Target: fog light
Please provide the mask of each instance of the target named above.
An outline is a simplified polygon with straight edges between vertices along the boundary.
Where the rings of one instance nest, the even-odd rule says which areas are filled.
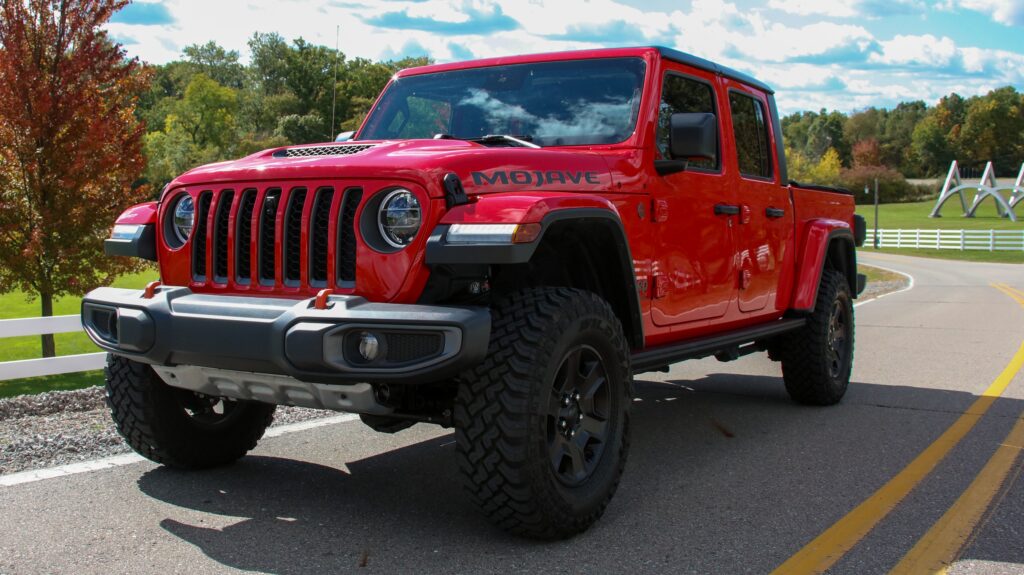
[[[378,357],[380,348],[378,339],[374,334],[367,332],[361,332],[358,350],[363,359],[367,361],[373,361]]]

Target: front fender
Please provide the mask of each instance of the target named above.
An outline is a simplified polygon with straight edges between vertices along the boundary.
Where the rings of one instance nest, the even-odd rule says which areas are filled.
[[[425,264],[482,265],[527,264],[550,231],[556,239],[563,226],[583,224],[588,233],[599,234],[592,244],[602,246],[596,260],[609,267],[605,270],[609,279],[601,294],[613,306],[633,349],[641,349],[644,343],[642,315],[630,247],[619,212],[611,202],[601,197],[581,194],[533,192],[523,193],[491,194],[477,197],[476,201],[455,207],[445,215],[427,241]],[[531,241],[515,242],[516,234],[512,234],[513,241],[500,244],[451,244],[446,237],[449,229],[456,224],[512,224],[539,228]]]
[[[441,224],[467,223],[508,223],[513,224],[542,222],[543,218],[553,211],[577,208],[593,208],[605,210],[618,217],[618,213],[611,202],[599,196],[584,194],[570,194],[551,192],[513,192],[482,195],[477,196],[469,203],[457,206],[448,211],[441,220]]]
[[[115,224],[135,224],[140,225],[155,224],[157,220],[157,212],[158,202],[152,201],[133,206],[125,210],[116,220]]]
[[[857,294],[855,238],[849,223],[839,220],[821,218],[807,222],[804,227],[805,231],[802,241],[802,249],[798,261],[797,280],[792,309],[796,311],[808,312],[814,309],[821,277],[825,263],[830,251],[842,260],[843,271],[851,285],[851,292]]]
[[[428,240],[425,258],[425,264],[515,264],[528,262],[548,229],[556,222],[567,219],[583,219],[596,218],[607,222],[618,229],[623,242],[625,238],[618,212],[610,201],[598,196],[547,192],[519,192],[476,196],[472,202],[454,207],[444,215]],[[541,228],[532,241],[521,243],[483,244],[450,244],[446,242],[446,234],[453,224],[539,224]]]
[[[148,202],[130,207],[117,218],[110,238],[104,239],[104,251],[106,255],[136,257],[157,262],[156,243],[157,202]]]

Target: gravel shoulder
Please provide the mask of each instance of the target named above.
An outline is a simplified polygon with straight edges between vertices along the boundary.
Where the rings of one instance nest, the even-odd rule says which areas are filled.
[[[858,298],[858,302],[864,302],[905,288],[909,285],[911,280],[910,276],[879,267],[858,263],[858,268],[861,273],[865,273],[868,277],[868,281],[864,291]]]
[[[26,395],[0,400],[0,475],[90,460],[130,452],[129,448],[117,433],[104,401],[104,391],[101,386],[77,390],[52,392],[35,395]],[[281,406],[277,409],[272,427],[336,415],[333,411]]]

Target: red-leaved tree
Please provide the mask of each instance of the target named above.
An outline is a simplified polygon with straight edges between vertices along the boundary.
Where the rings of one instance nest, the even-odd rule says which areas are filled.
[[[137,60],[130,60],[100,27],[128,0],[0,0],[0,293],[20,289],[40,300],[42,316],[52,315],[54,298],[67,294],[80,294],[131,269],[134,264],[125,258],[110,258],[103,255],[102,243],[119,211],[147,196],[148,190],[133,186],[145,167],[140,145],[144,127],[133,115],[137,97],[147,87],[150,75]],[[43,357],[55,355],[53,335],[43,335]]]

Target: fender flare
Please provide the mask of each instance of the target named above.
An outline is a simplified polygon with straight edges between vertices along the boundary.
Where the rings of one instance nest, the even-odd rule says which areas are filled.
[[[802,252],[799,261],[803,264],[797,271],[796,287],[794,292],[792,310],[798,312],[813,312],[827,256],[836,248],[844,258],[845,274],[854,298],[858,295],[858,283],[855,246],[856,242],[855,234],[848,223],[837,220],[820,219],[809,223]]]
[[[113,236],[104,240],[104,253],[109,256],[136,257],[152,261],[157,261],[156,237],[156,229],[158,202],[147,202],[127,208],[115,221],[115,226],[130,226],[135,229],[131,236]]]
[[[435,227],[427,241],[424,261],[426,265],[491,265],[524,264],[529,262],[548,231],[560,222],[585,220],[603,225],[609,232],[617,253],[615,259],[620,267],[619,273],[630,282],[625,290],[628,304],[629,326],[624,326],[630,336],[630,344],[635,350],[643,347],[643,324],[639,296],[637,292],[633,261],[623,225],[617,212],[610,207],[559,207],[549,210],[540,218],[541,230],[537,238],[530,243],[491,245],[447,245],[444,240],[451,223],[442,223]],[[538,210],[532,209],[522,214],[536,216]],[[490,223],[537,223],[504,221]],[[536,219],[534,216],[523,219]]]

